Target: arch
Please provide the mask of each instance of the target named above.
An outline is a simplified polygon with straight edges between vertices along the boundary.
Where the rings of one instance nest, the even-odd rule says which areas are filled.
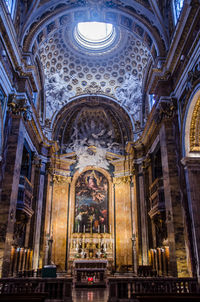
[[[99,148],[103,148],[104,152],[105,150],[119,154],[124,154],[125,147],[127,142],[133,140],[132,122],[125,110],[120,105],[105,97],[99,96],[89,96],[87,97],[80,97],[68,104],[59,112],[53,126],[53,139],[59,142],[61,153],[69,153],[86,146],[94,146]]]
[[[199,157],[200,155],[200,83],[194,90],[187,105],[183,124],[182,147],[183,156],[188,157]]]
[[[124,111],[124,114],[127,115],[127,123],[129,119],[133,132],[135,127],[133,118],[128,111],[124,106],[122,107],[116,99],[110,96],[99,94],[92,95],[90,94],[83,94],[74,97],[70,99],[68,103],[57,112],[57,114],[55,114],[51,122],[51,127],[54,133],[56,132],[56,129],[60,119],[64,115],[65,111],[71,108],[72,109],[75,104],[81,102],[85,102],[86,100],[91,101],[95,100],[96,99],[101,98],[105,101],[104,102],[112,103],[114,107],[115,105],[117,110],[117,108],[120,108]]]

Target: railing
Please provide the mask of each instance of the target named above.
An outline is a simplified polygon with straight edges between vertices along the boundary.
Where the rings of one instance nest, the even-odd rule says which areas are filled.
[[[18,194],[17,209],[20,210],[24,211],[27,215],[31,217],[33,213],[32,206],[33,191],[33,187],[31,183],[26,177],[21,175],[20,178],[18,192]]]
[[[42,294],[46,294],[46,300],[50,300],[54,299],[57,300],[72,301],[72,278],[65,279],[63,278],[35,278],[4,278],[0,280],[0,299],[1,301],[1,296],[12,295],[20,294],[24,296],[32,294],[37,294],[41,293]]]
[[[161,178],[156,178],[154,182],[150,185],[149,190],[150,190],[150,194],[151,196],[158,190],[163,187],[163,179]]]
[[[196,294],[199,292],[197,279],[193,278],[119,278],[109,278],[109,297],[108,301],[110,302],[119,301],[125,299],[131,299],[137,296],[142,294],[147,295],[147,294],[162,295],[169,295],[176,294],[174,295],[192,294]]]

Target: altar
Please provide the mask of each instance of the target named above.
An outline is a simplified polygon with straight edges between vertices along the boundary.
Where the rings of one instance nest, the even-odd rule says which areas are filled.
[[[75,283],[75,287],[89,287],[93,286],[98,287],[105,287],[106,285],[106,277],[107,273],[108,261],[106,260],[74,260],[73,266],[74,272]]]

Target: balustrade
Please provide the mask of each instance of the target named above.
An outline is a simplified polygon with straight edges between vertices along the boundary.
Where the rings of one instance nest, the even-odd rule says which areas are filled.
[[[21,175],[20,178],[18,190],[17,211],[18,210],[24,211],[29,217],[31,217],[33,213],[32,206],[33,190],[33,186],[29,180],[24,176]]]
[[[196,278],[109,278],[109,297],[108,301],[110,302],[119,301],[125,299],[131,299],[138,298],[137,296],[153,295],[155,297],[159,295],[164,297],[168,295],[172,297],[173,295],[175,296],[192,295],[200,297],[198,282]]]
[[[164,194],[163,179],[161,178],[156,178],[149,188],[150,196],[150,209],[149,214],[151,218],[159,212],[165,211],[165,205]]]
[[[55,279],[47,278],[49,279],[41,278],[28,278],[30,279],[25,278],[21,279],[15,278],[9,279],[0,279],[0,298],[7,295],[18,295],[20,294],[24,296],[32,294],[32,296],[36,295],[40,293],[45,293],[48,300],[54,299],[68,301],[72,301],[72,278],[67,278],[69,279],[63,278]]]

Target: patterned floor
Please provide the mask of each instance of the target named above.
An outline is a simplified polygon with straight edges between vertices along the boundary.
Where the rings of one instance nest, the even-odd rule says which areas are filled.
[[[108,289],[104,289],[100,288],[101,289],[74,289],[73,292],[73,302],[85,302],[89,301],[102,302],[107,302],[108,300]]]

